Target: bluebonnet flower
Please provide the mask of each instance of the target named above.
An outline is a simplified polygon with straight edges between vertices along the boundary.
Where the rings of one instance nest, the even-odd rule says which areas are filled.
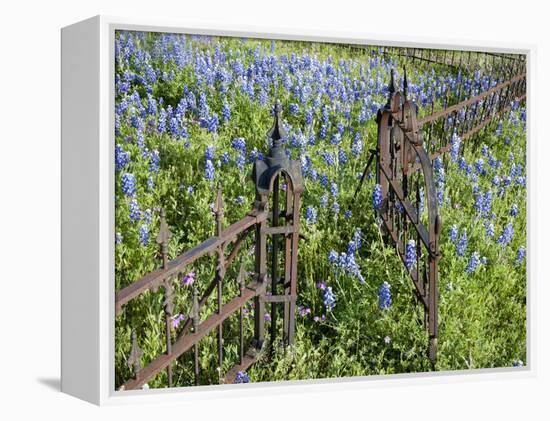
[[[416,261],[416,244],[415,240],[411,239],[412,240],[409,240],[406,246],[405,255],[405,265],[408,270],[411,270],[414,265],[415,265]]]
[[[498,169],[500,165],[499,161],[492,155],[489,155],[488,160],[489,166],[494,169]]]
[[[328,202],[328,197],[326,193],[323,193],[323,194],[320,199],[320,203],[319,204],[321,208],[325,208],[327,206]]]
[[[464,256],[468,243],[468,239],[466,230],[463,230],[463,233],[461,237],[456,245],[456,252],[457,256],[461,257]]]
[[[246,371],[238,371],[236,375],[235,382],[237,384],[245,383],[249,383],[249,377]]]
[[[153,150],[151,153],[150,157],[149,170],[152,172],[158,172],[158,171],[160,167],[160,155],[158,150]]]
[[[346,219],[350,219],[352,216],[352,211],[348,209],[348,210],[345,211],[344,216]]]
[[[290,115],[296,115],[298,113],[299,109],[299,108],[298,104],[294,103],[291,103],[289,106],[289,111]]]
[[[334,202],[332,207],[333,211],[336,215],[339,214],[340,210],[340,205],[336,202]]]
[[[136,192],[136,180],[134,175],[130,173],[124,173],[121,178],[121,186],[122,192],[127,196],[131,196],[129,197],[135,196]]]
[[[347,163],[348,159],[346,152],[343,149],[339,148],[338,153],[338,157],[339,163],[340,165],[344,165]]]
[[[331,137],[330,142],[332,145],[338,146],[340,144],[341,140],[341,134],[337,132],[333,134]]]
[[[214,166],[211,160],[207,159],[206,161],[205,168],[205,179],[209,181],[211,181],[213,180],[215,175],[215,171]]]
[[[327,126],[324,124],[322,124],[319,131],[319,138],[324,139],[326,138],[327,132]]]
[[[150,174],[147,179],[147,189],[148,191],[152,191],[154,187],[154,181],[152,176]]]
[[[391,297],[390,284],[386,281],[380,286],[378,295],[379,301],[379,307],[381,310],[385,310],[390,308],[392,304],[392,299]]]
[[[457,162],[459,156],[461,140],[458,136],[456,132],[452,134],[451,141],[451,147],[450,152],[451,158],[453,162]]]
[[[495,234],[495,230],[494,225],[493,223],[487,221],[485,224],[486,237],[493,238]]]
[[[330,191],[331,197],[334,197],[338,195],[338,185],[334,182],[331,183]]]
[[[456,224],[453,224],[449,230],[449,238],[452,243],[455,243],[458,237],[458,228]]]
[[[136,199],[135,198],[130,201],[129,208],[129,215],[131,220],[135,222],[136,222],[140,219],[141,215],[141,211],[138,203]]]
[[[231,145],[231,147],[237,151],[244,153],[246,153],[246,142],[244,138],[240,137],[241,138],[236,138],[232,140]]]
[[[139,240],[142,245],[145,246],[148,244],[149,240],[149,228],[147,224],[143,224],[140,226],[139,233]]]
[[[382,201],[382,192],[381,185],[379,184],[375,184],[372,199],[373,206],[375,210],[379,210],[381,209]]]
[[[209,145],[206,147],[205,154],[205,159],[213,161],[215,157],[215,149],[214,145]]]
[[[511,207],[510,212],[509,211],[510,216],[515,217],[517,216],[519,212],[518,205],[514,203]]]
[[[241,195],[239,195],[235,200],[236,203],[240,205],[244,204],[245,200],[243,196]]]
[[[325,187],[328,185],[329,181],[328,176],[325,174],[321,174],[319,178],[319,181],[322,186]]]
[[[330,250],[328,254],[328,259],[329,263],[333,264],[337,264],[339,259],[338,253],[334,250]]]
[[[305,113],[305,121],[307,126],[309,126],[312,124],[313,120],[313,113],[311,108],[308,108]]]
[[[484,168],[484,162],[483,158],[479,158],[479,159],[475,161],[474,165],[475,169],[479,175],[483,175],[487,172],[486,171]]]
[[[236,158],[235,161],[235,163],[239,170],[244,170],[246,162],[246,159],[244,155],[239,153]]]
[[[323,297],[323,301],[327,311],[331,311],[334,309],[336,301],[336,296],[333,292],[331,287],[327,287],[324,291]]]
[[[123,240],[123,235],[119,232],[117,232],[115,236],[115,244],[121,244]]]
[[[501,181],[500,177],[497,175],[495,175],[492,180],[492,182],[493,186],[498,187],[500,185]]]
[[[479,263],[479,253],[476,251],[471,255],[465,271],[468,274],[472,274],[476,269]]]
[[[221,112],[223,121],[226,123],[231,119],[231,109],[227,101],[224,101]]]
[[[521,360],[517,360],[513,362],[513,366],[516,367],[523,367],[524,365],[523,361]]]
[[[120,171],[121,170],[129,163],[130,159],[129,153],[124,151],[123,147],[119,144],[118,143],[115,147],[115,165],[116,171]]]
[[[515,264],[519,266],[520,265],[522,264],[525,258],[526,254],[526,249],[524,246],[520,246],[517,253]]]
[[[315,207],[309,206],[306,209],[306,220],[307,224],[311,225],[316,223],[317,221],[317,210]]]
[[[144,212],[144,216],[143,214],[145,224],[150,225],[152,221],[152,210],[150,209],[146,209]]]
[[[503,247],[505,247],[512,240],[514,233],[514,229],[512,224],[508,223],[504,228],[502,233],[498,239],[497,242]]]
[[[363,145],[360,132],[357,132],[354,138],[354,140],[351,147],[351,152],[354,157],[357,157],[362,153],[363,149]]]
[[[516,183],[517,185],[525,188],[526,186],[526,181],[525,177],[522,176],[518,176],[516,180]]]
[[[487,157],[489,153],[488,146],[485,144],[483,144],[481,150],[482,156],[483,154],[486,158]]]
[[[221,156],[221,162],[224,164],[228,164],[230,160],[230,156],[228,152],[223,152]]]
[[[334,164],[334,157],[332,153],[328,152],[322,152],[322,156],[328,166],[333,166]]]
[[[166,126],[167,114],[165,109],[161,108],[158,120],[157,127],[157,132],[161,134],[166,132]]]
[[[219,125],[219,121],[218,116],[215,112],[208,120],[207,126],[207,130],[211,133],[213,133],[217,132]]]

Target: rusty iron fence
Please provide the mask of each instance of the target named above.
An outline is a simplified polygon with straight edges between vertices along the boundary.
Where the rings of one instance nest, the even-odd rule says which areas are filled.
[[[220,373],[220,383],[234,383],[239,371],[245,370],[259,359],[265,349],[265,323],[266,305],[271,305],[271,345],[276,341],[278,306],[282,306],[282,340],[286,345],[294,342],[297,287],[297,267],[300,221],[299,217],[300,201],[303,185],[300,162],[288,158],[281,141],[286,135],[281,118],[281,105],[277,104],[274,111],[274,123],[267,135],[273,144],[264,161],[258,160],[254,163],[253,175],[256,191],[256,198],[252,209],[244,218],[225,228],[222,223],[224,207],[220,186],[213,209],[217,234],[173,259],[168,259],[168,242],[170,233],[164,212],[161,213],[159,230],[157,241],[160,247],[161,268],[149,273],[116,293],[115,302],[115,311],[117,318],[124,312],[126,305],[148,291],[155,293],[161,287],[163,296],[165,335],[165,351],[144,366],[142,364],[143,352],[139,344],[140,340],[135,330],[131,333],[132,347],[127,361],[133,376],[119,386],[119,390],[131,390],[141,388],[162,371],[166,370],[168,387],[173,385],[172,367],[175,361],[188,351],[192,352],[195,384],[199,385],[199,354],[200,340],[212,332],[217,331],[218,370],[223,367],[224,345],[223,330],[225,321],[234,314],[238,315],[239,333],[239,357],[232,368],[225,373]],[[177,337],[173,341],[172,319],[174,315],[174,282],[196,261],[205,256],[216,256],[216,275],[200,296],[197,285],[193,283],[192,309]],[[226,274],[229,266],[240,262],[237,279],[239,294],[227,302],[223,302],[224,286],[228,281]],[[242,257],[238,259],[238,254],[246,239],[254,234],[254,271],[248,272]],[[245,341],[244,322],[244,306],[253,301],[254,332],[249,344]],[[200,314],[211,295],[217,301],[217,307],[214,313],[203,319]]]
[[[405,70],[401,92],[396,92],[393,69],[388,90],[388,102],[377,113],[378,132],[376,149],[371,150],[371,155],[355,194],[359,191],[372,162],[376,157],[376,181],[379,186],[382,200],[377,212],[381,219],[382,227],[388,241],[394,246],[413,283],[416,297],[424,309],[424,324],[429,334],[428,357],[435,364],[437,353],[438,319],[438,262],[441,257],[439,246],[439,237],[442,230],[442,220],[439,214],[436,184],[434,177],[434,160],[451,150],[453,135],[461,140],[458,144],[464,149],[467,139],[475,149],[478,145],[477,138],[494,122],[526,99],[526,64],[524,59],[502,56],[501,61],[509,63],[484,91],[481,79],[474,80],[465,91],[454,94],[455,104],[450,103],[450,87],[436,111],[436,101],[432,99],[431,114],[418,119],[418,106],[407,97],[408,84]],[[504,74],[510,76],[506,79],[501,78]]]

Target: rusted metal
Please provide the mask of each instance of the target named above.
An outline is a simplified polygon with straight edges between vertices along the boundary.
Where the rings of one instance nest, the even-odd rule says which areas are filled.
[[[416,114],[416,106],[406,98],[406,92],[396,92],[392,70],[388,90],[389,94],[386,106],[379,110],[377,117],[378,127],[378,149],[376,179],[381,188],[382,196],[382,205],[378,212],[385,229],[413,282],[416,294],[423,306],[428,320],[429,339],[428,354],[431,361],[435,363],[437,332],[437,296],[440,218],[438,212],[435,184],[433,178],[431,161],[424,147]],[[409,198],[421,189],[417,182],[416,190],[409,187],[412,175],[410,169],[416,162],[420,164],[423,187],[427,201],[427,227],[420,217],[418,203],[415,209]],[[407,260],[407,247],[415,247],[416,264],[413,268]],[[428,281],[426,286],[420,279],[423,270],[422,278]],[[404,87],[408,86],[405,73]],[[414,237],[417,241],[411,246]],[[409,227],[415,229],[410,232]]]
[[[273,342],[277,333],[277,305],[284,305],[283,337],[288,344],[293,341],[297,272],[297,248],[299,236],[299,200],[303,187],[300,162],[288,159],[282,141],[286,134],[282,125],[281,106],[278,102],[274,108],[274,123],[268,135],[272,145],[265,161],[258,160],[254,164],[253,174],[256,190],[256,198],[251,212],[239,221],[223,229],[224,204],[220,184],[217,190],[213,209],[215,228],[215,235],[194,248],[170,260],[168,254],[168,243],[171,235],[167,225],[165,211],[161,210],[160,225],[157,240],[161,248],[161,267],[118,292],[115,299],[116,315],[121,314],[125,305],[150,289],[154,294],[161,285],[164,291],[164,306],[166,329],[166,352],[156,357],[143,368],[139,365],[141,356],[135,333],[130,358],[135,377],[127,380],[119,390],[131,390],[141,387],[165,368],[168,376],[168,387],[173,385],[172,363],[188,350],[193,350],[193,356],[195,384],[200,384],[199,341],[216,329],[219,378],[220,383],[233,383],[238,371],[246,369],[257,360],[264,350],[265,302],[271,303],[271,338]],[[176,340],[172,342],[171,328],[174,290],[172,286],[173,279],[184,272],[192,263],[204,256],[214,256],[216,260],[215,278],[204,290],[200,299],[197,284],[193,283],[192,302],[190,316],[183,325]],[[255,230],[255,269],[251,276],[246,270],[242,254],[239,259],[240,265],[238,277],[239,295],[223,304],[223,287],[227,270],[236,258],[251,230]],[[239,362],[224,375],[223,322],[237,312],[239,316]],[[254,300],[254,334],[249,350],[245,352],[244,315],[244,305]],[[201,309],[215,290],[217,303],[215,312],[200,322]],[[286,185],[286,209],[281,213],[279,201],[280,185],[283,181]],[[271,241],[271,263],[269,273],[267,269],[268,237]],[[285,238],[285,255],[281,261],[279,254],[279,242]],[[281,262],[284,267],[284,279],[279,276]],[[284,286],[284,295],[279,295],[279,283]],[[232,244],[231,251],[226,258],[226,250]]]

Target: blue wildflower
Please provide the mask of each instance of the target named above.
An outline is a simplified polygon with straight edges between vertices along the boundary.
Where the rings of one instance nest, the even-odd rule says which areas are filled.
[[[323,297],[323,301],[327,311],[331,311],[334,309],[336,301],[336,296],[333,292],[331,287],[327,287],[324,291]]]
[[[331,197],[334,197],[338,195],[338,185],[334,182],[331,183],[330,191]]]
[[[231,109],[227,101],[224,101],[222,108],[222,118],[225,123],[227,123],[231,118]]]
[[[463,230],[463,233],[461,237],[456,245],[456,252],[457,256],[461,257],[464,256],[468,243],[468,239],[466,230]]]
[[[392,301],[390,289],[390,284],[386,281],[380,286],[378,295],[379,299],[379,307],[381,310],[385,310],[390,308],[392,304]]]
[[[160,155],[158,150],[153,150],[150,156],[149,170],[152,172],[158,172],[160,168]]]
[[[118,143],[115,147],[115,167],[116,171],[119,171],[123,169],[129,163],[130,159],[129,153],[124,151],[123,147],[119,144]]]
[[[381,185],[379,184],[375,184],[372,199],[373,206],[375,210],[379,210],[381,209],[382,201],[382,192]]]
[[[452,243],[455,243],[458,237],[458,228],[456,224],[453,224],[449,230],[449,238]]]
[[[465,271],[468,274],[472,274],[476,269],[479,263],[480,258],[479,257],[479,253],[476,251],[471,255]]]
[[[495,234],[495,230],[494,225],[493,223],[487,221],[485,224],[485,226],[486,236],[489,238],[493,238]]]
[[[147,224],[143,224],[140,226],[139,233],[139,240],[141,244],[141,245],[145,246],[148,244],[149,240],[149,228]]]
[[[205,168],[205,179],[209,181],[211,181],[214,179],[215,173],[215,169],[213,164],[211,160],[207,159],[206,161]]]
[[[502,233],[498,239],[497,242],[503,247],[507,246],[510,241],[512,240],[514,233],[514,229],[512,224],[508,222],[504,228]]]
[[[331,250],[328,254],[328,259],[329,263],[333,264],[337,264],[338,262],[339,257],[337,252],[335,250]]]
[[[519,266],[520,265],[522,264],[525,258],[526,254],[526,249],[524,246],[520,246],[517,253],[515,264]]]
[[[328,202],[328,197],[326,193],[322,193],[324,194],[321,196],[319,205],[321,208],[325,208],[327,206]]]
[[[124,173],[121,178],[121,186],[122,192],[127,196],[131,196],[129,197],[135,196],[136,192],[136,179],[134,175],[130,173]]]
[[[406,246],[405,255],[405,264],[406,268],[410,271],[415,264],[416,262],[416,244],[415,240],[411,239],[412,240],[409,240]]]
[[[141,211],[138,203],[136,199],[135,198],[130,201],[129,208],[129,215],[131,220],[135,222],[136,222],[140,219],[141,215]]]
[[[511,207],[510,212],[509,211],[510,216],[515,217],[517,216],[519,212],[518,205],[514,203]]]
[[[309,206],[306,209],[306,220],[307,224],[311,225],[316,223],[317,221],[317,210],[315,207]]]
[[[245,383],[249,383],[249,377],[245,370],[241,371],[238,371],[235,378],[235,383],[238,384]]]

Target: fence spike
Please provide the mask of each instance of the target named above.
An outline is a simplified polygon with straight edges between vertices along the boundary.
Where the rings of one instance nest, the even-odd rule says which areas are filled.
[[[166,268],[168,263],[168,242],[171,237],[171,233],[168,227],[166,220],[165,209],[161,207],[160,214],[160,225],[158,234],[156,238],[156,242],[161,246],[161,254],[163,261],[163,268]]]
[[[129,357],[127,363],[128,363],[128,367],[134,371],[134,375],[136,379],[141,369],[141,358],[144,352],[140,348],[137,342],[137,335],[135,330],[132,330],[132,346]]]
[[[192,320],[194,333],[196,333],[196,331],[199,321],[199,305],[197,289],[196,285],[193,285],[193,301],[192,308],[190,313],[190,317]]]
[[[407,67],[403,66],[404,76],[403,85],[404,101],[407,102],[408,86],[407,75],[406,68]]]

